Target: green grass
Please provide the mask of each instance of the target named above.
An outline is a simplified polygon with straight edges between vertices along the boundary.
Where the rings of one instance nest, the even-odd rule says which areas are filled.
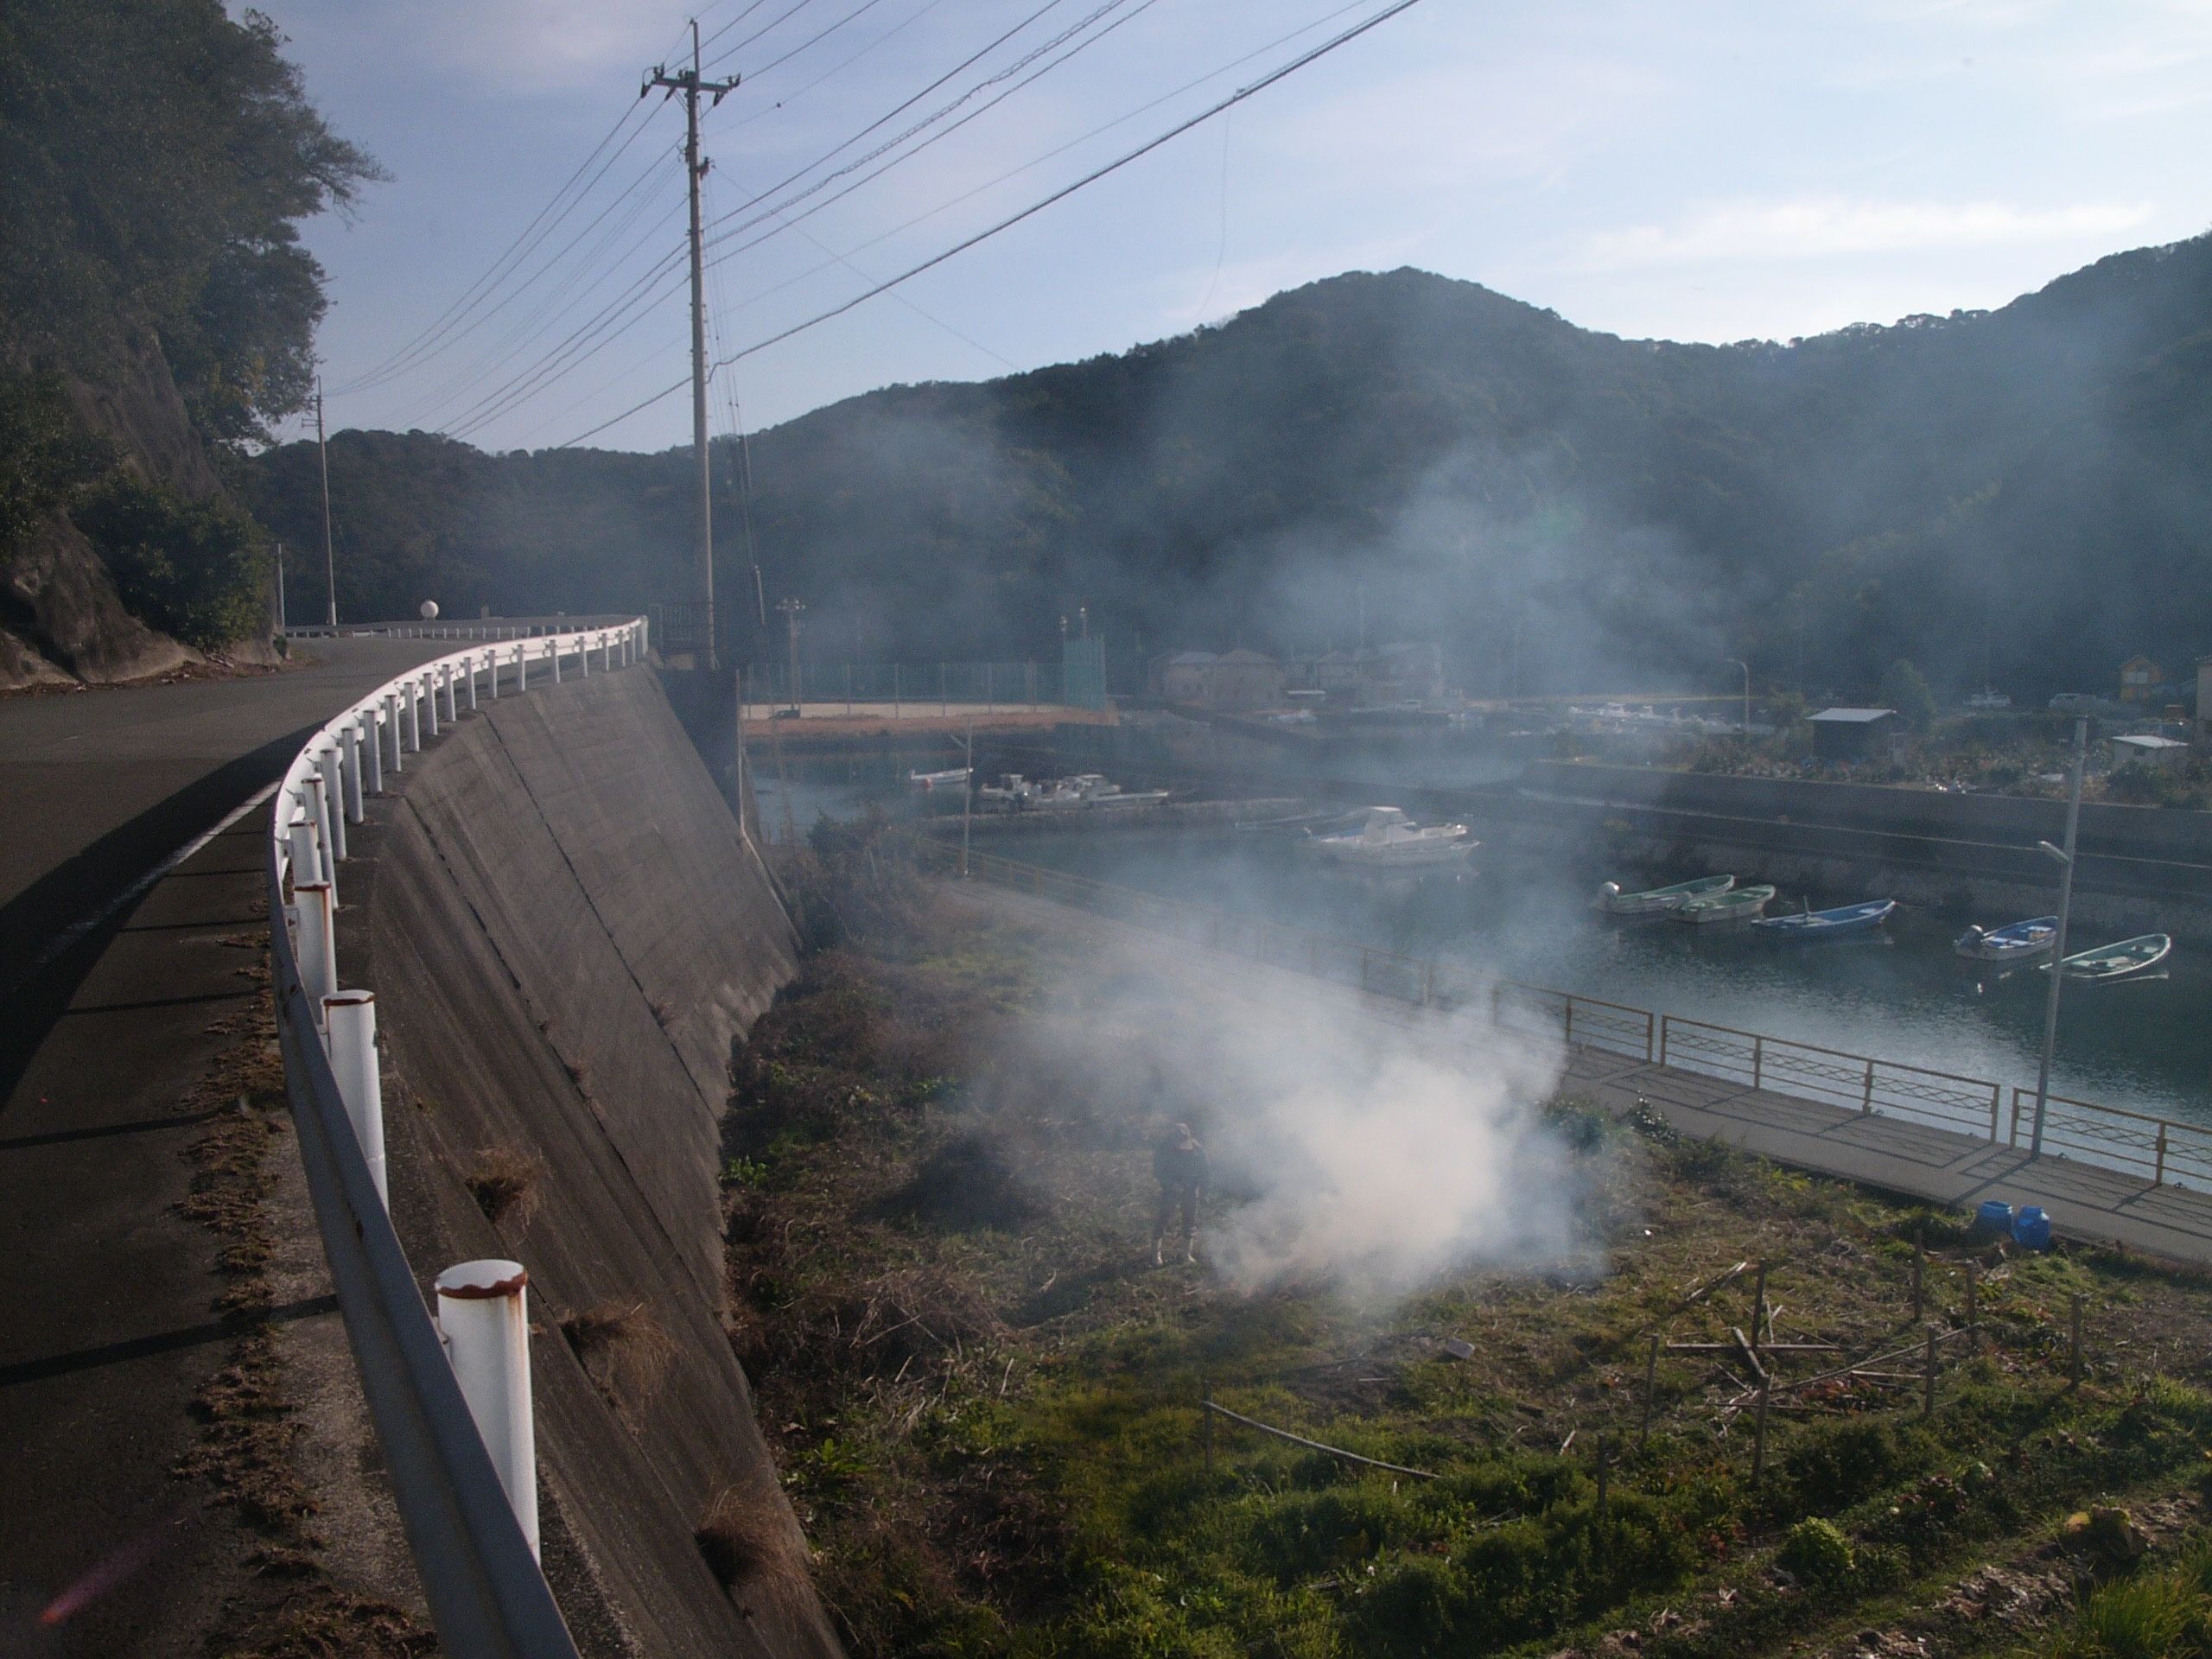
[[[2212,1398],[2157,1370],[2209,1337],[2198,1282],[2096,1251],[1989,1258],[1979,1284],[1988,1351],[1946,1363],[1936,1415],[1921,1422],[1916,1383],[1837,1382],[1776,1399],[1764,1480],[1750,1479],[1751,1416],[1737,1355],[1671,1351],[1659,1362],[1648,1440],[1641,1434],[1649,1335],[1716,1343],[1753,1324],[1749,1273],[1688,1307],[1686,1294],[1739,1261],[1766,1261],[1780,1340],[1833,1342],[1840,1354],[1775,1357],[1785,1378],[1893,1347],[1917,1347],[1908,1295],[1913,1238],[1929,1240],[1926,1317],[1948,1325],[1962,1310],[1965,1239],[1955,1219],[1709,1146],[1632,1133],[1574,1100],[1546,1109],[1583,1165],[1587,1247],[1548,1272],[1450,1274],[1399,1302],[1368,1305],[1319,1288],[1238,1296],[1199,1269],[1151,1266],[1146,1130],[1161,1103],[1109,1063],[1141,1047],[1081,937],[1044,936],[931,907],[925,893],[855,909],[906,919],[816,954],[740,1055],[727,1152],[732,1334],[818,1556],[818,1582],[855,1655],[1405,1655],[1557,1651],[1633,1626],[1646,1654],[1750,1656],[1878,1621],[1918,1618],[1976,1565],[2050,1549],[2066,1514],[2109,1495],[2174,1491],[2205,1470]],[[1366,1470],[1217,1421],[1208,1470],[1199,1402],[1208,1395],[1243,1414],[1436,1479]],[[2075,1293],[2089,1297],[2093,1365],[2084,1388],[2068,1387],[2065,1325]],[[1602,1513],[1594,1459],[1601,1436],[1611,1462]],[[1948,1638],[1961,1652],[1996,1640],[1980,1627]]]

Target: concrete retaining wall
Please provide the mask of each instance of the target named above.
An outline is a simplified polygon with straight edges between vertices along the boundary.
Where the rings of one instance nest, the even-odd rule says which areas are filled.
[[[1578,798],[1664,807],[1670,810],[1876,830],[1893,834],[2031,846],[2038,840],[2062,838],[2065,811],[2063,801],[1981,794],[1965,795],[1878,785],[1742,777],[1577,763],[1540,761],[1529,764],[1523,780],[1532,788]],[[2081,812],[2080,844],[2085,852],[2103,855],[2201,862],[2212,859],[2212,814],[2105,803],[2087,803]]]
[[[724,1336],[718,1164],[730,1050],[795,969],[789,923],[652,674],[632,671],[546,685],[484,707],[410,762],[378,821],[359,831],[343,897],[370,925],[341,927],[341,980],[378,988],[394,1216],[410,1258],[421,1267],[487,1255],[521,1260],[531,1273],[533,1351],[547,1575],[585,1653],[834,1655],[837,1648],[810,1588],[804,1546],[752,1414],[749,1389]],[[693,1532],[716,1500],[733,1491],[746,1521],[745,1568],[728,1592],[708,1569]],[[634,1309],[631,1329],[658,1329],[662,1350],[578,1351],[563,1322],[585,1308]],[[467,1186],[497,1161],[524,1170],[530,1191],[495,1225]]]

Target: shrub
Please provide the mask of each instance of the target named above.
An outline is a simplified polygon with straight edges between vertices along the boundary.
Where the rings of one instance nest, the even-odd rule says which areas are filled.
[[[1815,1517],[1801,1521],[1789,1531],[1777,1554],[1777,1564],[1808,1584],[1821,1585],[1838,1583],[1851,1574],[1855,1559],[1851,1543],[1830,1521]]]
[[[259,531],[245,515],[219,499],[194,502],[170,490],[118,473],[93,490],[72,512],[73,519],[99,550],[127,609],[151,626],[196,648],[214,649],[248,635],[265,621],[266,563]]]
[[[582,1364],[609,1402],[625,1410],[639,1409],[651,1402],[676,1354],[675,1344],[652,1311],[644,1302],[604,1301],[573,1313],[561,1321],[562,1332]]]
[[[1909,1465],[1910,1459],[1896,1430],[1878,1420],[1848,1420],[1808,1428],[1796,1437],[1781,1459],[1782,1484],[1794,1508],[1803,1513],[1834,1513],[1847,1509],[1886,1485]]]

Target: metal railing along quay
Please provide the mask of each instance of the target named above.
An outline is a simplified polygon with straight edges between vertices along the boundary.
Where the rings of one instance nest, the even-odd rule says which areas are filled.
[[[970,874],[1007,887],[1073,905],[1141,927],[1408,1003],[1445,1010],[1485,1007],[1499,1025],[1788,1097],[1925,1123],[2010,1148],[2020,1148],[2033,1118],[2034,1090],[1726,1027],[1480,974],[1465,967],[1351,943],[1193,899],[1167,898],[972,850],[966,855]],[[2045,1149],[2165,1184],[2212,1191],[2212,1128],[2051,1095],[2047,1101]],[[939,860],[957,866],[959,849],[928,842]]]
[[[528,691],[534,670],[541,683],[632,664],[646,649],[645,623],[633,621],[491,641],[407,670],[320,728],[294,760],[276,791],[266,868],[276,1022],[288,1095],[320,1233],[395,1499],[442,1645],[451,1654],[571,1659],[576,1651],[538,1565],[536,1469],[527,1342],[527,1274],[505,1260],[461,1263],[436,1274],[435,1321],[388,1213],[374,993],[339,986],[334,959],[337,890],[349,825],[364,822],[365,805],[427,741],[485,698]]]

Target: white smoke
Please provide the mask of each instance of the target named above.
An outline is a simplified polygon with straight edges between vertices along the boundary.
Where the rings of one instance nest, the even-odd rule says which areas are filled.
[[[1202,1209],[1198,1254],[1227,1285],[1249,1294],[1290,1287],[1332,1287],[1362,1297],[1395,1298],[1455,1268],[1522,1268],[1557,1261],[1576,1249],[1578,1183],[1573,1159],[1540,1117],[1562,1073],[1558,1044],[1501,1030],[1471,1011],[1446,1015],[1382,1005],[1370,1013],[1346,989],[1287,974],[1247,969],[1165,944],[1100,953],[1041,1006],[1060,1011],[1025,1020],[1008,1053],[1014,1068],[1083,1096],[1091,1110],[1131,1131],[1187,1122],[1208,1148],[1215,1186]]]

